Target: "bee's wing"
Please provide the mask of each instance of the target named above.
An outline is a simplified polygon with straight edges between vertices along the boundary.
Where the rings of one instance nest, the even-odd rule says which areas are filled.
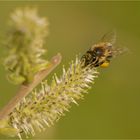
[[[112,31],[107,33],[101,38],[101,42],[108,42],[112,44],[112,45],[115,44],[116,40],[116,32],[117,31],[113,30]]]
[[[113,57],[115,57],[119,55],[120,55],[130,52],[130,50],[128,48],[124,47],[122,48],[115,48],[112,50],[113,54]]]

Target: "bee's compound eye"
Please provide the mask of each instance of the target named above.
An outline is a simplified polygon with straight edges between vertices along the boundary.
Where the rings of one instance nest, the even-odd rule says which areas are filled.
[[[104,49],[103,48],[99,48],[99,47],[95,49],[95,52],[97,56],[101,56],[104,52]]]
[[[108,67],[110,63],[107,61],[104,62],[104,63],[99,66],[103,68],[104,68]]]

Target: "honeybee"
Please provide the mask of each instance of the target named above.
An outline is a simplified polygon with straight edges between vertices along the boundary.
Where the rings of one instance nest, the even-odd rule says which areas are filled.
[[[115,31],[111,32],[110,32],[104,35],[99,42],[95,44],[87,51],[85,55],[82,56],[81,61],[83,65],[84,66],[85,66],[89,65],[93,67],[100,67],[98,66],[105,68],[109,66],[111,59],[115,57],[125,51],[123,50],[125,49],[119,48],[115,48],[114,45],[116,41],[116,35]]]

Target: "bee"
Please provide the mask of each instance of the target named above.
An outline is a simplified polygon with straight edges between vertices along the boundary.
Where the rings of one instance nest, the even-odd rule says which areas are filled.
[[[104,35],[99,42],[93,45],[85,54],[85,55],[82,56],[81,60],[82,64],[84,67],[88,65],[92,66],[93,67],[100,67],[98,66],[105,68],[109,66],[111,59],[115,57],[125,51],[121,48],[115,48],[114,45],[116,41],[116,35],[115,31],[112,32],[110,32]]]

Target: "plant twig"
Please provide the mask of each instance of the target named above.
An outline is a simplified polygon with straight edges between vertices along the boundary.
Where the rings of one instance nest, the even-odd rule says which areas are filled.
[[[17,104],[25,97],[40,83],[50,72],[56,68],[56,66],[60,64],[61,60],[61,56],[62,55],[58,54],[52,58],[50,62],[50,66],[49,66],[45,69],[41,71],[36,74],[32,83],[25,85],[21,85],[21,86],[18,92],[17,93],[9,102],[0,112],[0,120],[4,119],[8,114],[10,114]]]

